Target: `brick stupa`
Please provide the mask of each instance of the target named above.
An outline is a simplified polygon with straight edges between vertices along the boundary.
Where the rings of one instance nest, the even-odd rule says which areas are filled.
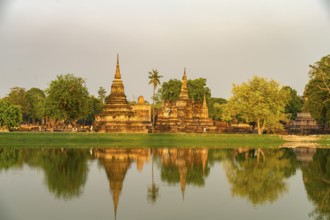
[[[115,74],[113,82],[112,82],[110,95],[108,97],[105,101],[105,105],[100,115],[96,115],[94,124],[96,132],[107,132],[130,133],[147,133],[149,128],[151,127],[151,121],[150,114],[151,110],[150,105],[145,104],[143,97],[139,97],[139,102],[136,106],[131,106],[128,102],[124,90],[124,85],[121,76],[119,62],[119,58],[117,54],[117,61]]]
[[[174,102],[170,102],[166,101],[163,106],[158,115],[158,119],[156,123],[156,132],[174,132],[196,133],[209,132],[213,133],[217,132],[217,127],[213,125],[213,120],[209,118],[208,113],[208,108],[205,95],[204,94],[203,103],[197,102],[199,101],[194,102],[189,96],[188,91],[187,78],[186,69],[184,69],[184,73],[182,79],[182,83],[179,98]]]

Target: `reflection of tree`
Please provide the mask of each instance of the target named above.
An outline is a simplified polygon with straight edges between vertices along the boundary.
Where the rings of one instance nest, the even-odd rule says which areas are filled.
[[[12,148],[0,148],[0,170],[4,169],[8,169],[14,166],[19,166],[21,165],[21,161],[19,159],[20,155],[20,151],[18,149]]]
[[[45,151],[42,155],[41,161],[41,165],[45,173],[49,191],[54,193],[58,198],[69,198],[81,195],[81,193],[87,178],[88,169],[87,166],[87,155],[83,150],[66,149],[62,150],[54,149]]]
[[[301,167],[303,174],[303,179],[307,193],[309,198],[315,205],[315,209],[312,214],[318,219],[330,219],[330,149],[318,149],[314,156],[313,161],[308,164]]]
[[[285,151],[279,150],[260,150],[262,149],[254,150],[245,149],[241,152],[238,150],[234,150],[234,156],[232,160],[224,162],[225,169],[228,180],[232,185],[231,189],[233,194],[238,196],[247,198],[253,205],[262,204],[268,201],[273,202],[283,193],[288,190],[284,179],[287,173],[287,169],[291,170],[291,164],[289,159],[283,157]]]
[[[158,195],[159,191],[159,187],[155,184],[154,179],[154,157],[152,157],[152,183],[150,187],[148,187],[148,201],[152,201],[150,202],[155,203],[157,199],[159,194]]]
[[[80,149],[25,149],[3,148],[0,151],[0,169],[7,169],[15,166],[19,167],[25,163],[33,167],[39,167],[44,170],[45,176],[49,191],[54,193],[59,198],[69,198],[80,195],[86,181],[88,169],[87,166],[87,160],[88,152]]]

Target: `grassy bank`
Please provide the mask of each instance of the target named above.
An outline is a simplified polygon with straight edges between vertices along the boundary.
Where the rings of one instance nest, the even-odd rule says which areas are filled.
[[[319,139],[317,142],[320,146],[325,147],[330,147],[330,135],[321,135],[320,134]]]
[[[203,147],[277,147],[284,143],[284,140],[275,135],[234,134],[121,134],[87,133],[49,133],[17,132],[11,132],[9,133],[0,133],[0,147]]]

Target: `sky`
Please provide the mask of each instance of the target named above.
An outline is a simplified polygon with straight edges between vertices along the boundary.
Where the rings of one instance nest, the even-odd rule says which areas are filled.
[[[148,83],[148,72],[156,68],[163,77],[162,82],[172,79],[181,79],[186,66],[188,79],[206,78],[213,97],[230,98],[233,84],[240,84],[256,76],[277,80],[282,86],[292,86],[301,96],[308,81],[309,66],[330,53],[330,0],[165,0],[0,0],[0,99],[8,94],[11,88],[17,86],[29,89],[33,87],[44,89],[60,74],[70,73],[83,78],[90,93],[97,96],[97,90],[101,86],[109,92],[115,72],[117,52],[119,54],[121,72],[128,101],[135,100],[141,95],[150,100],[153,88]]]

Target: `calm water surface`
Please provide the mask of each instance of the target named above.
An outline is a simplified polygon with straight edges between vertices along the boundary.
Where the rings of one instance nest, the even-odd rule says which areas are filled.
[[[152,219],[197,219],[282,219],[330,219],[330,149],[309,149],[304,147],[293,149],[263,149],[241,148],[234,149],[186,148],[145,148],[41,149],[30,149],[0,148],[0,220],[29,220],[116,219],[120,220],[141,219],[145,220]]]

